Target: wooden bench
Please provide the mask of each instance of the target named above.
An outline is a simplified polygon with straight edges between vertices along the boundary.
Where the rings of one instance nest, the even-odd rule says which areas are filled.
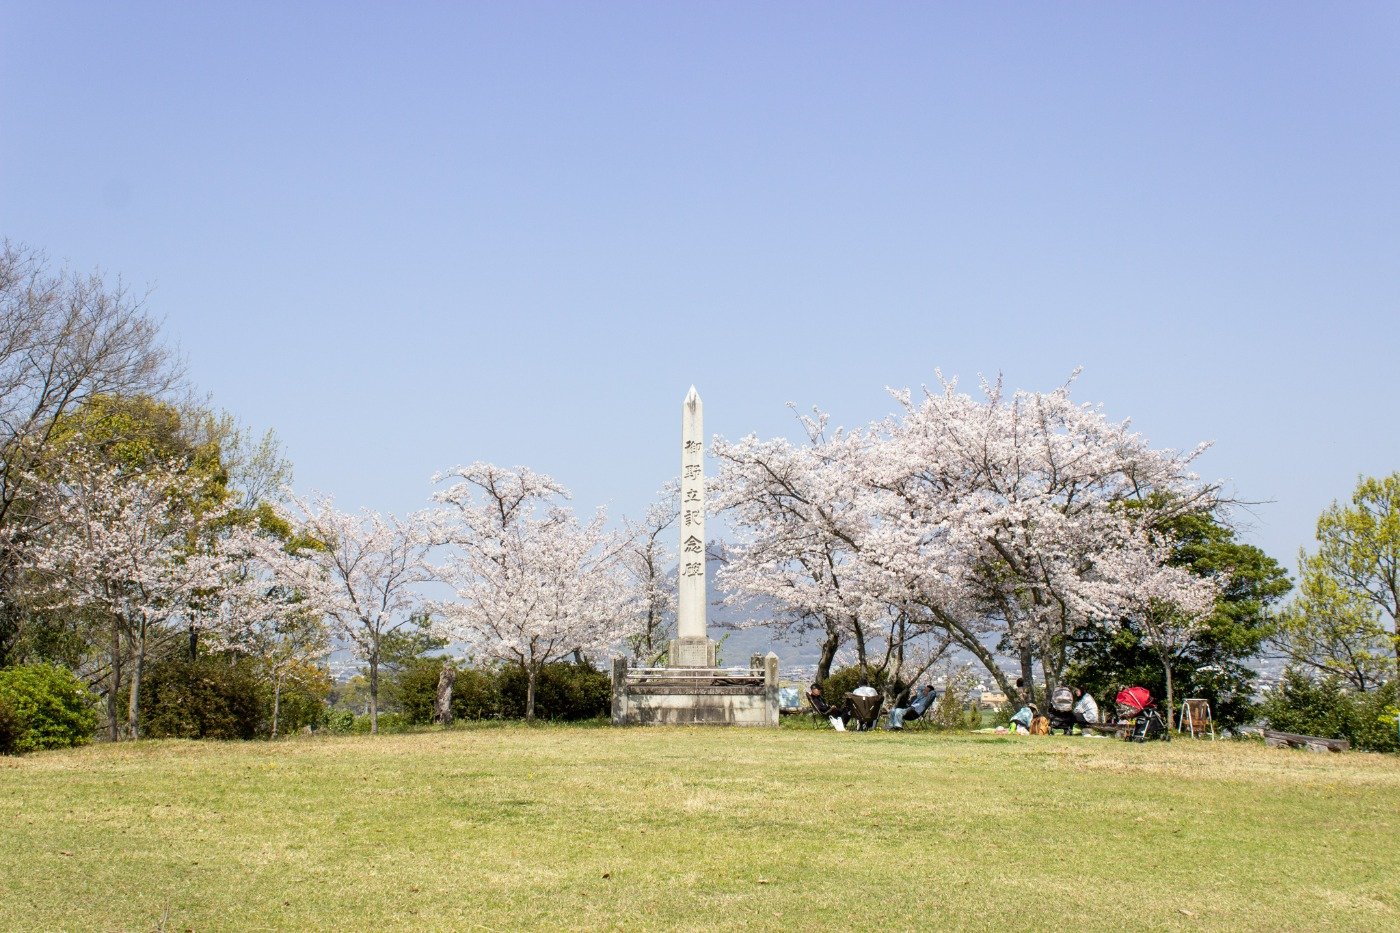
[[[1118,724],[1098,723],[1093,724],[1082,724],[1081,728],[1086,731],[1091,731],[1121,738],[1131,727],[1125,723]]]
[[[1289,733],[1264,728],[1262,732],[1266,746],[1278,748],[1304,748],[1310,751],[1339,753],[1349,750],[1350,745],[1347,739],[1333,739]]]

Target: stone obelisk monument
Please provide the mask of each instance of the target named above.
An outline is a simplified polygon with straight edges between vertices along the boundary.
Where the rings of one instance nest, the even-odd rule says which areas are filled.
[[[779,720],[779,671],[777,654],[753,655],[748,666],[717,669],[717,645],[707,634],[704,453],[702,402],[692,385],[682,406],[682,446],[679,526],[678,599],[677,637],[670,641],[668,663],[665,667],[635,666],[626,655],[613,658],[612,722],[618,725],[737,725],[777,727]]]
[[[682,407],[682,444],[680,493],[677,638],[670,643],[669,665],[673,667],[714,667],[716,662],[716,644],[707,635],[707,617],[703,405],[693,385],[684,399]]]

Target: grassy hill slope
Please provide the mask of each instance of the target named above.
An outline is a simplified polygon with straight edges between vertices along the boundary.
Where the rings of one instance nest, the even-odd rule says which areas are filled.
[[[275,744],[151,742],[0,760],[0,928],[77,930],[669,928],[714,929],[1382,929],[1400,928],[1400,760],[1358,754],[1321,756],[1228,743],[1130,746],[1105,740],[769,731],[511,726],[374,738],[300,739]]]

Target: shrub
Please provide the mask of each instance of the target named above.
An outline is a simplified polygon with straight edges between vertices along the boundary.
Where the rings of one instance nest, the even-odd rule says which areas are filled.
[[[1345,738],[1357,749],[1375,751],[1396,751],[1400,744],[1393,719],[1387,724],[1382,721],[1386,708],[1395,704],[1400,693],[1400,682],[1392,680],[1376,690],[1361,694],[1349,693],[1340,678],[1333,676],[1315,680],[1298,670],[1288,669],[1277,688],[1260,704],[1260,711],[1272,728],[1282,731],[1328,738]]]
[[[332,687],[332,680],[328,671],[313,664],[303,664],[295,667],[284,677],[278,712],[279,735],[288,735],[309,727],[314,728],[324,724],[327,712],[326,701]],[[270,732],[273,701],[273,686],[263,683],[261,697],[266,732]]]
[[[950,730],[959,730],[980,726],[981,720],[980,711],[975,711],[976,726],[972,726],[973,719],[966,710],[971,702],[971,693],[976,684],[976,679],[966,668],[947,675],[944,689],[927,717],[929,725],[936,728]]]
[[[1396,707],[1400,700],[1400,681],[1393,679],[1377,689],[1354,697],[1356,707],[1354,721],[1351,727],[1351,737],[1354,745],[1362,749],[1381,752],[1400,752],[1400,734],[1397,734]]]
[[[425,724],[433,722],[437,687],[444,661],[442,658],[426,658],[417,660],[403,669],[395,678],[395,693],[400,711],[410,723]],[[501,704],[499,678],[494,668],[459,667],[454,681],[451,705],[454,719],[480,720],[499,717]]]
[[[497,718],[501,716],[501,693],[499,673],[493,668],[468,667],[459,669],[454,683],[452,706],[454,718],[476,720]]]
[[[17,754],[17,745],[22,731],[22,724],[17,713],[4,698],[0,696],[0,755],[10,755]]]
[[[378,716],[378,732],[382,734],[400,733],[410,731],[415,725],[401,713],[387,712],[380,712]],[[371,717],[367,715],[352,716],[352,725],[348,731],[357,735],[369,734],[371,730]]]
[[[393,678],[393,692],[402,715],[411,723],[424,724],[432,722],[435,710],[437,687],[444,663],[442,658],[423,658],[412,661]]]
[[[829,702],[837,702],[847,693],[855,689],[859,684],[861,673],[859,665],[853,665],[835,670],[821,685],[823,693]],[[869,680],[871,686],[885,694],[889,679],[887,671],[883,669],[872,669]],[[899,693],[907,690],[910,685],[900,682],[894,685]]]
[[[34,664],[13,667],[0,671],[0,706],[9,712],[0,711],[0,750],[8,744],[10,753],[22,754],[31,751],[78,746],[89,742],[98,723],[89,691],[69,669],[49,664]]]
[[[340,708],[334,708],[327,711],[324,718],[323,727],[328,733],[341,735],[353,733],[356,717],[352,711]]]
[[[545,664],[536,687],[535,709],[536,719],[575,720],[596,718],[608,714],[611,701],[611,676],[587,664],[561,663]],[[527,687],[525,673],[517,666],[511,665],[500,672],[498,681],[502,714],[511,718],[524,718]]]
[[[263,691],[250,661],[230,655],[206,655],[192,661],[182,655],[152,663],[144,679],[141,717],[143,734],[151,738],[164,737],[199,739],[251,739],[257,736],[266,718]]]

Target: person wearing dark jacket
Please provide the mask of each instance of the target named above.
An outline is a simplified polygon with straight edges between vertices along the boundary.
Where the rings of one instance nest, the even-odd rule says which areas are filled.
[[[845,731],[845,726],[851,716],[851,711],[843,704],[832,704],[827,702],[823,696],[820,684],[813,683],[809,689],[807,696],[808,702],[819,715],[826,716],[837,731]]]

